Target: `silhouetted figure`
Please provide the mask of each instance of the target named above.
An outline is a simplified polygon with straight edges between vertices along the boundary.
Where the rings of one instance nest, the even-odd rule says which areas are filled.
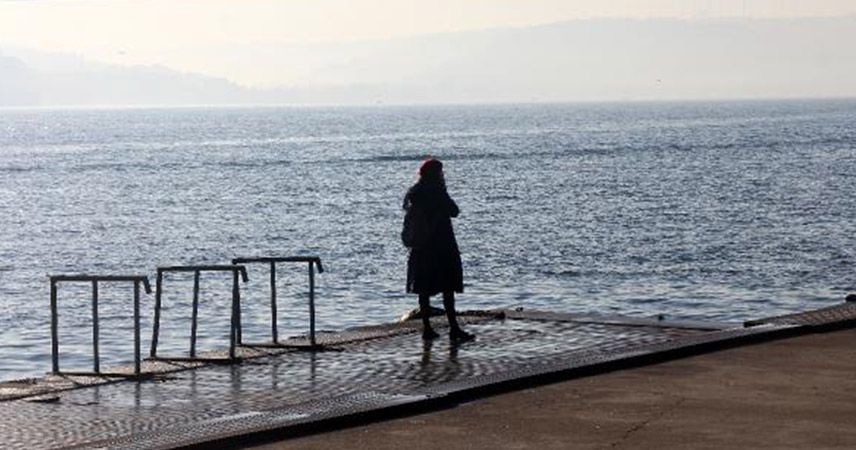
[[[410,248],[407,277],[407,292],[418,294],[423,326],[423,339],[429,340],[439,336],[433,331],[430,322],[430,296],[443,293],[443,301],[450,328],[450,338],[454,341],[461,342],[471,340],[474,336],[462,330],[457,322],[455,307],[455,292],[463,293],[463,275],[460,254],[450,219],[459,215],[459,208],[447,193],[441,162],[432,158],[423,162],[419,170],[420,180],[408,190],[404,200],[404,208],[417,224],[412,224],[417,236],[404,238],[406,243]]]

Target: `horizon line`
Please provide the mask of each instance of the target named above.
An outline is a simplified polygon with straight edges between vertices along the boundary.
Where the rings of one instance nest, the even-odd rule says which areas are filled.
[[[711,103],[757,103],[780,102],[845,102],[856,101],[856,95],[830,96],[761,97],[686,98],[680,99],[622,99],[531,101],[500,101],[494,102],[484,101],[462,102],[421,102],[329,103],[282,103],[278,104],[252,103],[178,104],[110,104],[88,105],[84,104],[74,105],[0,105],[0,111],[23,111],[104,110],[147,110],[170,109],[316,109],[335,108],[346,109],[350,108],[359,109],[393,107],[394,108],[444,107],[482,107],[527,106],[593,105],[602,104],[688,104]]]

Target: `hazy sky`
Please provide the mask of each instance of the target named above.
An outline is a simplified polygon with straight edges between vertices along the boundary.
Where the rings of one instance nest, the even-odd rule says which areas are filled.
[[[74,53],[92,60],[122,64],[160,64],[174,69],[225,77],[246,85],[292,84],[302,82],[281,69],[281,64],[268,64],[260,59],[272,53],[259,53],[258,65],[244,55],[248,49],[299,46],[315,43],[395,38],[410,35],[513,26],[524,26],[591,17],[622,17],[643,18],[656,17],[701,18],[729,16],[746,17],[804,17],[856,15],[856,1],[852,0],[230,0],[0,0],[0,45]],[[288,64],[311,63],[312,55],[304,53]]]

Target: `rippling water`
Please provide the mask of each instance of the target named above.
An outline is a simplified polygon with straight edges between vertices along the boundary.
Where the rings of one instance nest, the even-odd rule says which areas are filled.
[[[399,241],[400,202],[422,156],[430,152],[445,160],[449,190],[463,210],[455,224],[464,259],[466,290],[459,300],[463,309],[518,305],[567,311],[736,321],[839,302],[847,291],[855,290],[854,255],[856,244],[856,101],[796,101],[781,102],[280,109],[0,110],[0,379],[31,375],[49,370],[49,292],[46,274],[76,272],[153,274],[155,266],[194,263],[226,263],[234,256],[312,254],[321,256],[328,271],[318,277],[318,327],[328,329],[391,320],[416,304],[403,293],[405,252]],[[60,292],[62,367],[87,368],[91,363],[89,286],[63,285]],[[126,361],[131,352],[130,287],[117,285],[101,287],[102,366]],[[167,280],[161,351],[176,353],[188,348],[191,278],[175,275]],[[200,349],[223,347],[227,341],[229,280],[212,274],[203,278]],[[302,334],[307,320],[305,266],[280,268],[281,334]],[[245,289],[245,340],[263,340],[268,332],[267,272],[254,266]],[[143,297],[144,349],[148,342],[153,296]]]

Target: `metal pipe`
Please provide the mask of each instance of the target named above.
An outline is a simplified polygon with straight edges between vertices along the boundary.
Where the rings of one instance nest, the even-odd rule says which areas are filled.
[[[148,282],[147,277],[138,275],[95,275],[74,274],[70,275],[54,275],[50,276],[51,280],[56,282],[63,281],[89,282],[90,281],[109,282],[128,281],[126,282],[141,281],[148,287]],[[146,287],[148,292],[150,293],[150,288]]]
[[[157,270],[164,272],[194,272],[198,270],[203,271],[229,271],[229,272],[237,270],[241,272],[244,281],[248,281],[247,277],[245,267],[241,266],[236,267],[235,265],[189,265],[187,266],[172,266],[158,267]]]
[[[57,375],[60,371],[59,366],[59,352],[58,329],[57,287],[56,282],[51,278],[50,287],[50,297],[51,319],[51,345],[52,367],[52,373]]]
[[[193,299],[192,302],[192,319],[191,328],[190,351],[190,357],[196,357],[197,326],[198,320],[198,310],[200,286],[200,271],[194,271]]]
[[[271,301],[271,321],[272,339],[274,344],[278,343],[277,314],[277,303],[276,280],[276,262],[272,261],[270,263],[270,279]]]
[[[276,263],[285,262],[303,262],[308,263],[310,290],[310,342],[315,346],[315,321],[314,288],[314,271],[317,266],[318,273],[324,272],[320,257],[314,256],[288,256],[286,257],[248,257],[235,258],[231,261],[233,265],[249,263],[270,263],[271,304],[271,327],[273,343],[278,343],[278,319],[276,285]],[[244,281],[247,281],[245,268],[242,267],[242,275],[244,275]],[[240,317],[238,317],[238,328],[240,334]]]
[[[233,281],[234,285],[233,290],[233,295],[235,299],[236,307],[237,328],[236,331],[236,341],[237,345],[242,345],[242,317],[241,310],[240,283],[239,278],[236,273],[233,277]],[[246,281],[246,278],[243,280]]]
[[[310,320],[310,346],[316,346],[315,333],[315,314],[314,291],[315,276],[314,270],[314,266],[312,261],[308,262],[309,270],[309,298]]]
[[[235,352],[237,336],[238,298],[238,273],[233,270],[233,280],[232,303],[232,308],[230,332],[230,338],[229,357],[234,360],[235,356]]]
[[[89,374],[100,374],[100,331],[99,306],[99,282],[111,282],[128,281],[134,283],[134,342],[135,374],[140,374],[140,315],[139,311],[140,293],[140,283],[142,283],[147,293],[151,293],[151,289],[146,276],[132,275],[87,275],[77,274],[75,275],[56,275],[50,276],[51,306],[51,351],[52,373],[60,374],[59,361],[58,306],[58,290],[60,282],[90,282],[92,287],[92,332],[93,354],[93,372],[83,372]]]
[[[134,374],[139,375],[141,371],[141,349],[140,326],[140,281],[134,281],[134,298],[133,303],[134,325]]]
[[[159,333],[161,303],[162,291],[163,273],[161,269],[157,269],[155,296],[155,303],[153,323],[153,328],[150,355],[152,358],[156,358]]]
[[[317,261],[321,258],[317,256],[288,256],[286,257],[241,257],[232,259],[232,264],[241,264],[251,262],[302,262]]]
[[[93,366],[95,374],[100,372],[99,343],[98,297],[98,282],[93,280],[92,283],[92,304],[93,338]]]
[[[241,343],[241,325],[239,279],[243,279],[244,283],[248,281],[247,269],[243,266],[229,265],[195,265],[191,266],[181,266],[157,267],[155,318],[153,325],[153,332],[151,356],[156,357],[159,332],[160,316],[162,305],[163,277],[166,272],[194,272],[194,298],[193,317],[191,325],[191,358],[195,358],[198,323],[198,313],[200,273],[206,271],[230,271],[233,275],[233,288],[230,337],[230,357],[234,359],[235,347]]]

